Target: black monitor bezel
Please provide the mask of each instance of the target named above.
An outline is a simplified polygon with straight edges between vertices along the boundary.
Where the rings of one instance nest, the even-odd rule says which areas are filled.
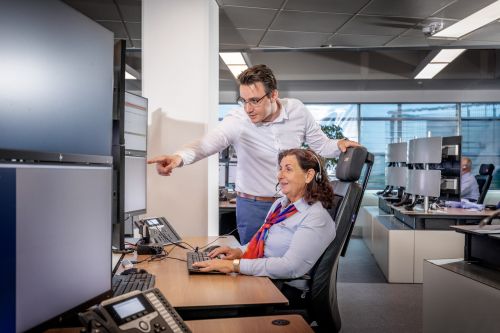
[[[14,163],[28,163],[32,164],[41,163],[74,164],[83,165],[108,166],[112,166],[113,162],[113,158],[111,155],[107,156],[95,155],[73,154],[54,152],[47,152],[24,150],[20,150],[0,149],[0,161]]]

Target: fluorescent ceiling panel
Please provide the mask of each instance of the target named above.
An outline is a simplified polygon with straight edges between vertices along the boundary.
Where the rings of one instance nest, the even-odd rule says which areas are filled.
[[[221,57],[226,64],[227,65],[246,65],[246,63],[241,53],[239,52],[225,52],[223,53],[219,53]]]
[[[248,67],[245,61],[241,52],[223,52],[219,53],[222,59],[225,63],[235,78],[243,71],[247,69]]]
[[[242,72],[248,68],[246,65],[228,65],[228,67],[231,72],[235,78]]]
[[[127,79],[136,80],[137,78],[128,72],[126,70],[125,75],[125,79]]]
[[[442,49],[431,61],[431,63],[450,63],[462,53],[466,50],[464,49]]]
[[[474,13],[460,21],[436,33],[431,37],[458,38],[467,34],[500,18],[500,1],[497,1]]]
[[[436,75],[444,68],[449,64],[447,63],[430,63],[424,67],[415,77],[415,79],[431,79]]]

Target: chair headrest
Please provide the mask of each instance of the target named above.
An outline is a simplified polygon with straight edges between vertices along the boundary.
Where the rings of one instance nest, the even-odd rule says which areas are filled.
[[[479,174],[482,175],[492,175],[495,168],[496,167],[492,164],[482,164],[480,165]]]
[[[368,155],[368,150],[364,147],[357,147],[353,148],[348,148],[345,152],[340,154],[338,162],[336,169],[336,176],[339,180],[352,182],[353,181],[357,181],[360,177],[363,167]]]

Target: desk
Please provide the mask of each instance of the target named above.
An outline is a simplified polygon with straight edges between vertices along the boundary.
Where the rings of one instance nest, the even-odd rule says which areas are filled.
[[[426,213],[422,210],[417,209],[412,211],[405,210],[404,208],[391,206],[393,207],[394,216],[413,229],[419,230],[423,229],[428,230],[449,230],[450,225],[477,224],[482,219],[493,214],[494,211],[485,210],[483,211],[472,211],[460,208],[447,208],[443,211],[431,211]]]
[[[228,200],[224,200],[226,201],[219,201],[219,213],[221,213],[234,212],[236,209],[236,203],[232,203]]]
[[[466,333],[472,332],[479,333],[498,332],[499,323],[498,310],[500,303],[500,271],[492,269],[458,259],[456,260],[425,260],[424,265],[423,306],[423,333],[439,333],[443,332]]]
[[[237,225],[236,222],[236,203],[232,203],[228,200],[224,201],[219,201],[219,235],[229,234],[233,230],[233,235],[237,235],[239,241],[239,236],[237,232],[238,231],[234,232],[234,228],[235,230]]]
[[[278,316],[265,316],[255,317],[235,318],[200,320],[186,321],[186,323],[193,332],[194,333],[200,332],[215,333],[252,333],[256,332],[271,333],[287,333],[314,332],[304,319],[299,315],[282,315]],[[290,321],[289,325],[281,326],[272,324],[272,320],[278,320],[283,319]]]
[[[464,242],[464,236],[455,232],[447,226],[446,229],[414,229],[392,215],[385,215],[376,207],[362,207],[358,216],[362,216],[365,221],[362,225],[371,222],[363,233],[363,237],[378,264],[388,281],[392,283],[423,283],[423,259],[449,258],[459,258],[463,256]],[[411,213],[410,217],[425,213],[416,211]],[[425,214],[429,217],[440,213]],[[477,216],[479,212],[467,212]],[[452,213],[457,213],[456,209],[452,209]],[[443,218],[443,213],[436,217]]]
[[[193,333],[252,333],[256,332],[269,333],[312,333],[314,332],[302,317],[298,315],[280,315],[278,316],[267,316],[253,317],[197,320],[185,321]],[[82,328],[67,328],[63,329],[50,329],[44,333],[80,333]],[[284,319],[290,322],[288,325],[280,326],[272,324],[272,320],[280,320]]]
[[[500,269],[500,259],[499,255],[500,251],[500,225],[487,225],[480,227],[476,225],[471,226],[451,226],[456,231],[465,234],[464,261],[480,262],[486,265],[489,265],[497,269]]]
[[[231,275],[217,274],[189,274],[185,262],[172,259],[165,259],[160,261],[145,262],[138,264],[136,268],[143,268],[156,276],[156,287],[160,290],[181,315],[185,319],[202,318],[208,310],[219,311],[218,316],[235,316],[240,315],[246,311],[256,311],[261,314],[266,313],[269,308],[275,305],[288,305],[288,301],[268,277],[262,277],[248,276],[235,274]],[[201,237],[183,238],[184,241],[194,246],[203,246],[217,238],[215,235],[211,237]],[[214,244],[220,245],[237,246],[239,242],[232,236],[226,236],[217,240]],[[186,260],[186,250],[175,246],[169,256]],[[139,260],[148,256],[138,256]],[[166,246],[167,251],[173,246]]]

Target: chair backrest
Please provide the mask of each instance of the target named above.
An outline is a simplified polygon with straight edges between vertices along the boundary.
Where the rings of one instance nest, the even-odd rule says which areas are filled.
[[[337,301],[336,279],[339,257],[345,248],[353,227],[369,177],[373,163],[374,157],[363,147],[349,148],[346,153],[340,155],[337,167],[337,176],[338,180],[332,181],[334,196],[333,200],[334,206],[329,212],[336,223],[336,236],[317,262],[311,272],[309,313],[312,319],[318,322],[320,330],[325,329],[329,332],[339,332],[341,325],[341,321]],[[357,182],[365,164],[366,166],[362,185]]]
[[[478,199],[477,203],[482,204],[483,204],[484,200],[492,181],[493,175],[492,177],[495,167],[493,164],[480,164],[479,174],[475,176],[476,180],[478,184],[480,195]]]

